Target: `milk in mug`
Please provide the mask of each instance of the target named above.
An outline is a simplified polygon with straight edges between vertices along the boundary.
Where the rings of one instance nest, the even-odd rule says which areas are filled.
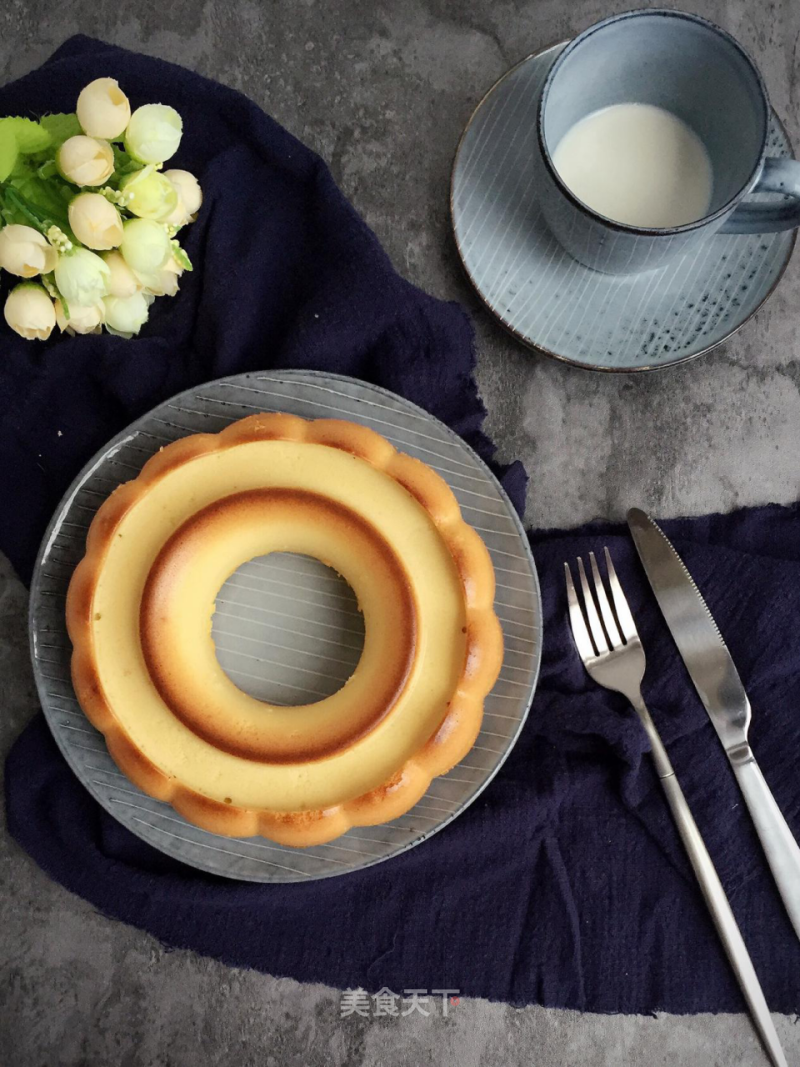
[[[707,213],[711,202],[713,183],[712,167],[707,150],[695,132],[672,112],[649,104],[621,103],[603,108],[585,117],[568,130],[557,145],[553,155],[553,165],[563,181],[580,200],[595,212],[620,223],[647,228],[668,228],[696,221]]]

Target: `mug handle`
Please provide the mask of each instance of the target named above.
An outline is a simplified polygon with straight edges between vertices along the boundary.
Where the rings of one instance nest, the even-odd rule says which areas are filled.
[[[793,159],[767,158],[757,181],[750,193],[782,193],[791,197],[791,201],[772,203],[756,203],[745,201],[739,204],[718,232],[724,234],[757,234],[781,231],[800,226],[800,162]]]

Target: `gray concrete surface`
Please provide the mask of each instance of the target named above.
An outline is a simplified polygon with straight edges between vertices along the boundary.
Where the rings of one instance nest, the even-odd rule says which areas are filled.
[[[572,525],[595,516],[619,517],[633,501],[666,516],[798,498],[800,417],[800,347],[796,338],[797,256],[771,302],[727,346],[683,368],[646,376],[601,376],[575,371],[523,351],[488,318],[462,279],[449,235],[447,205],[449,168],[457,138],[479,96],[507,67],[526,54],[567,36],[633,0],[408,0],[259,3],[255,0],[143,2],[11,0],[0,6],[0,78],[11,79],[35,66],[76,29],[186,65],[244,91],[329,161],[339,182],[380,237],[401,273],[438,295],[461,300],[475,316],[479,348],[479,383],[504,457],[523,457],[532,475],[527,517],[537,526]],[[339,1019],[339,992],[232,969],[186,952],[166,952],[152,938],[102,917],[50,881],[3,833],[0,842],[0,1064],[16,1067],[184,1067],[188,1065],[436,1065],[520,1064],[598,1067],[664,1063],[724,1067],[764,1062],[743,1016],[605,1017],[464,1001],[446,1018]],[[762,64],[773,102],[796,144],[800,144],[797,59],[800,7],[795,0],[685,0],[685,4],[735,33]],[[26,593],[4,562],[0,567],[0,751],[4,752],[36,707],[25,637]],[[800,1063],[800,1027],[778,1018],[790,1063]]]

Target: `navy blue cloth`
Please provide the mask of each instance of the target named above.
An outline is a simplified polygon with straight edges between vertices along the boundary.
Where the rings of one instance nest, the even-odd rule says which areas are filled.
[[[343,987],[452,988],[493,999],[613,1012],[740,1010],[744,1007],[671,822],[637,722],[623,700],[591,684],[574,652],[566,624],[562,561],[610,545],[649,653],[645,692],[737,914],[773,1010],[800,1010],[800,953],[721,748],[676,656],[623,529],[611,526],[531,535],[543,587],[545,646],[539,690],[522,736],[499,776],[465,814],[423,846],[364,872],[310,884],[267,886],[234,883],[192,870],[160,854],[124,829],[92,800],[63,761],[39,714],[18,739],[5,766],[9,831],[50,875],[106,913],[149,931],[170,946],[194,949],[237,965]],[[112,73],[136,103],[159,99],[177,106],[186,120],[186,139],[175,162],[199,174],[207,200],[187,243],[197,268],[174,301],[160,300],[142,336],[129,342],[106,336],[30,344],[2,332],[0,370],[0,546],[27,580],[43,528],[69,481],[88,457],[131,419],[180,389],[221,375],[258,368],[300,366],[349,373],[386,386],[428,408],[491,459],[474,382],[471,328],[459,308],[430,299],[397,276],[369,230],[346,203],[320,160],[238,94],[166,64],[76,37],[39,71],[0,91],[0,113],[64,109],[91,78]],[[800,510],[769,508],[665,524],[716,614],[754,702],[753,747],[789,823],[800,834],[800,626]],[[499,472],[517,507],[522,506],[525,474],[518,465]]]

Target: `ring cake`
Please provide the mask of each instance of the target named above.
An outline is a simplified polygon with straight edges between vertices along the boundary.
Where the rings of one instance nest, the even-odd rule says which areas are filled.
[[[488,551],[478,534],[465,523],[449,486],[423,462],[397,452],[382,436],[355,423],[266,413],[248,417],[215,434],[191,435],[164,448],[147,462],[137,478],[119,487],[99,509],[88,532],[86,554],[73,575],[67,599],[67,627],[73,644],[72,675],[76,694],[88,718],[105,736],[110,753],[122,771],[148,795],[169,803],[193,824],[226,836],[263,836],[291,846],[319,845],[354,826],[386,822],[407,812],[425,792],[434,776],[448,772],[472,747],[480,727],[484,698],[496,681],[503,655],[502,633],[493,609],[494,574]],[[239,690],[219,665],[211,632],[215,598],[227,578],[247,560],[272,552],[295,552],[315,557],[339,572],[354,590],[366,626],[363,650],[354,674],[338,692],[315,703],[288,708],[263,702]]]

